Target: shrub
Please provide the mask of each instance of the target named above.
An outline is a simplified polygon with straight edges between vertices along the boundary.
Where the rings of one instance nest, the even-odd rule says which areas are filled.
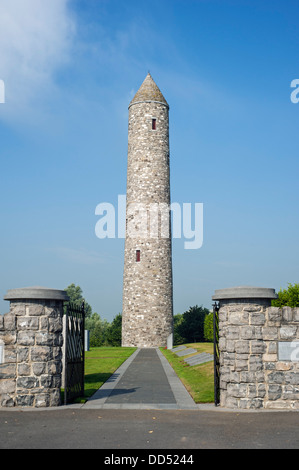
[[[206,316],[204,322],[204,337],[207,342],[212,342],[214,341],[213,332],[213,313],[211,312],[207,315]]]

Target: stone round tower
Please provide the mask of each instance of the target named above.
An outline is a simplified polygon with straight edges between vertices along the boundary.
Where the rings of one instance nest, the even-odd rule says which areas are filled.
[[[149,73],[129,106],[128,150],[126,231],[123,291],[122,346],[136,346],[142,348],[161,347],[170,344],[173,330],[173,300],[170,201],[169,146],[169,105]]]

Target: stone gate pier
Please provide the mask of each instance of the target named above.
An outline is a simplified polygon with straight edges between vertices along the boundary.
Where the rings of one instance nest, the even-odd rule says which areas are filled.
[[[65,291],[35,287],[9,290],[3,299],[10,301],[10,312],[0,316],[0,407],[22,406],[43,407],[60,405],[60,395],[62,364],[62,345],[63,341],[62,330],[63,303],[69,299]]]
[[[220,406],[238,409],[257,409],[261,408],[299,410],[299,308],[282,307],[271,307],[271,300],[278,297],[273,288],[235,287],[215,291],[214,300],[219,303],[220,390]]]

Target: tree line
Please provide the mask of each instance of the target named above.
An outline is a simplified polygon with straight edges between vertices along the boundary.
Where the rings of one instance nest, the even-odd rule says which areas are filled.
[[[83,296],[82,287],[71,284],[65,289],[72,303],[79,306],[81,306],[84,301],[85,311],[85,329],[90,331],[90,347],[111,346],[121,346],[121,332],[122,316],[120,313],[115,317],[111,323],[104,319],[97,313],[92,311],[92,308]]]
[[[90,347],[111,346],[121,346],[121,341],[122,317],[121,313],[117,314],[111,323],[101,317],[98,313],[92,312],[92,308],[86,301],[83,296],[82,289],[74,284],[72,284],[65,289],[72,302],[80,306],[84,300],[86,316],[85,323],[85,328],[90,331]],[[182,314],[179,313],[174,316],[174,345],[199,342],[213,342],[213,313],[206,308],[197,305],[190,308]],[[272,301],[273,306],[281,307],[286,306],[295,307],[299,307],[299,284],[288,284],[288,289],[281,289],[278,293],[278,299]]]

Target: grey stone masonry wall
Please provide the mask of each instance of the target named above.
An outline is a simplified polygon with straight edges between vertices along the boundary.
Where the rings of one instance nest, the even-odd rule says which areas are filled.
[[[26,289],[16,289],[8,292],[4,299],[10,300],[10,312],[0,316],[0,356],[0,407],[22,406],[41,407],[56,406],[60,405],[60,396],[62,361],[62,345],[63,341],[62,332],[63,301],[67,299],[65,292],[38,288],[30,288]],[[49,298],[35,298],[44,296]]]
[[[270,289],[264,289],[265,297],[256,298],[255,295],[262,295],[262,291],[257,292],[252,288],[242,288],[243,298],[236,298],[240,294],[241,288],[219,290],[213,298],[220,302],[219,319],[220,379],[220,405],[224,407],[244,409],[276,409],[299,410],[299,309],[287,307],[279,308],[271,306],[271,296]],[[272,298],[277,297],[272,292]]]

